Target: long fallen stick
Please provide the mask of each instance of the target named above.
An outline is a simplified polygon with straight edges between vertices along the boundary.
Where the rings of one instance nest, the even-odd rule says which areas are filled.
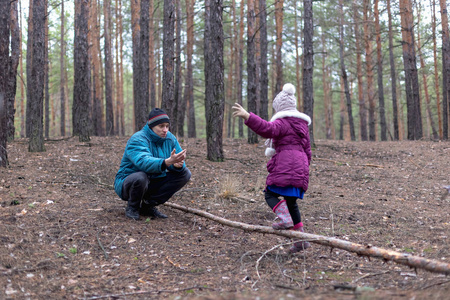
[[[224,225],[249,231],[282,236],[290,238],[306,240],[310,242],[330,247],[342,249],[363,256],[373,257],[387,261],[391,261],[414,268],[423,269],[435,273],[450,274],[450,264],[444,262],[433,260],[398,252],[375,247],[371,245],[363,245],[350,242],[330,237],[290,230],[275,230],[267,226],[254,225],[225,219],[204,211],[175,204],[167,201],[165,205],[179,210],[207,218]]]

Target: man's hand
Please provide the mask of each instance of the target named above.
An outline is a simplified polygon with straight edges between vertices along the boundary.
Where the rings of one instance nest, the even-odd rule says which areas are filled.
[[[168,168],[171,165],[175,165],[175,167],[179,166],[180,164],[181,162],[181,166],[186,158],[186,149],[185,149],[178,153],[177,154],[174,148],[172,152],[171,151],[171,155],[169,158],[165,159],[165,163]]]
[[[233,117],[240,117],[244,119],[244,120],[248,120],[248,119],[250,115],[240,104],[236,103],[232,106],[233,112]]]
[[[183,161],[176,163],[173,164],[174,167],[179,169],[183,167],[184,161],[183,159]]]

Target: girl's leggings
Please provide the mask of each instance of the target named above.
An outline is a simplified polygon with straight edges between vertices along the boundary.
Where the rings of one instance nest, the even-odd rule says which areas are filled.
[[[295,225],[301,222],[301,217],[299,209],[297,203],[297,197],[283,196],[266,189],[265,192],[265,199],[267,203],[271,208],[273,210],[274,208],[280,201],[278,197],[282,196],[286,201],[289,211],[293,221],[294,226]]]

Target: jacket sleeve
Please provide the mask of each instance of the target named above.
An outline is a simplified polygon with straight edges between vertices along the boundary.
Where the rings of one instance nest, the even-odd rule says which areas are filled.
[[[125,154],[135,167],[140,170],[148,174],[155,173],[162,173],[161,167],[163,158],[154,157],[147,144],[141,139],[133,138],[135,139],[130,139],[125,151]]]
[[[275,138],[286,133],[286,127],[282,125],[282,120],[276,120],[272,122],[269,122],[265,120],[253,113],[250,113],[249,119],[244,123],[257,134],[264,138]]]

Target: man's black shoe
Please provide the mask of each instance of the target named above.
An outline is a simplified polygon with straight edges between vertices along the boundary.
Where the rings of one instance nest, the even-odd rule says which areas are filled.
[[[126,207],[126,211],[125,213],[127,217],[135,220],[139,220],[139,211],[136,209],[132,207],[128,206]]]
[[[169,217],[155,208],[157,207],[150,207],[149,212],[149,216],[157,218],[167,218]]]

